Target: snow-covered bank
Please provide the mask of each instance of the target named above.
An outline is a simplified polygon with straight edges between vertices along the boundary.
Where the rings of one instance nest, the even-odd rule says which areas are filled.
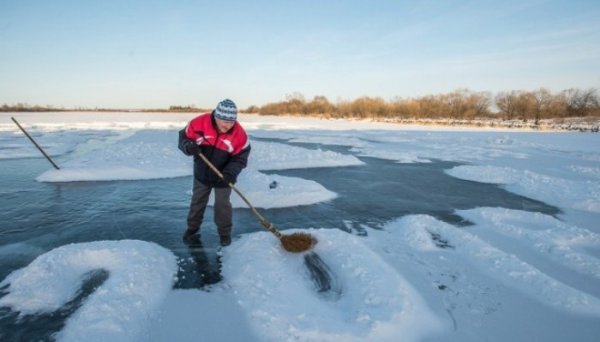
[[[258,124],[256,128],[269,129],[301,129],[307,126],[322,127],[322,121],[334,122],[336,127],[329,126],[330,129],[347,129],[349,124],[371,125],[370,129],[382,129],[390,124],[415,127],[422,126],[425,130],[437,127],[463,129],[472,130],[506,130],[569,131],[598,132],[600,128],[600,117],[574,117],[556,118],[524,121],[517,119],[484,118],[464,119],[439,118],[435,119],[427,118],[362,119],[349,118],[333,119],[314,116],[266,115],[255,113],[239,113],[241,120],[247,123]],[[67,124],[69,128],[78,130],[89,129],[128,129],[134,126],[138,129],[179,128],[182,121],[186,122],[199,113],[190,112],[186,113],[118,112],[20,112],[16,113],[0,113],[0,117],[6,117],[15,116],[21,123],[32,124],[36,128],[43,128],[47,130],[58,131],[63,129],[63,125]],[[0,122],[0,132],[12,129],[9,124],[4,125]],[[60,117],[60,121],[52,120],[53,116]]]
[[[476,119],[413,119],[404,118],[396,119],[385,119],[381,121],[404,125],[440,126],[445,127],[456,127],[466,129],[502,129],[525,130],[550,131],[567,131],[590,132],[599,132],[600,128],[600,118],[596,117],[572,117],[568,118],[541,119],[537,121],[533,120],[524,121],[522,120],[515,120],[484,118]]]

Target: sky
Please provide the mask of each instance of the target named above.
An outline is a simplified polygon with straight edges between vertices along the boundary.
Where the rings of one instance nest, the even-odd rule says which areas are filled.
[[[322,95],[335,102],[366,96],[379,97],[388,100],[437,94],[465,88],[475,91],[535,90],[543,86],[555,92],[570,88],[600,88],[600,2],[596,1],[386,1],[132,1],[68,1],[0,0],[0,104],[24,103],[72,108],[166,108],[172,105],[212,108],[222,99],[231,97],[241,108],[284,100],[290,95],[300,93],[307,99]]]

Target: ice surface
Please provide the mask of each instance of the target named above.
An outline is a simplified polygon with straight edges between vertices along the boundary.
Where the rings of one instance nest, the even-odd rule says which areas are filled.
[[[315,181],[277,175],[277,170],[295,168],[340,167],[360,165],[359,155],[410,163],[440,160],[462,163],[446,173],[465,180],[497,184],[510,191],[559,207],[563,212],[556,216],[501,208],[474,208],[455,212],[473,225],[458,227],[426,215],[407,215],[388,222],[382,229],[363,228],[367,234],[357,236],[337,230],[297,228],[315,235],[320,240],[313,250],[329,268],[342,291],[335,297],[320,296],[304,263],[304,255],[284,253],[275,237],[265,232],[244,234],[222,251],[222,281],[207,290],[172,290],[176,265],[173,253],[152,243],[137,241],[100,241],[63,246],[40,255],[28,265],[8,275],[0,285],[5,294],[0,304],[25,316],[54,311],[73,298],[90,271],[101,269],[110,271],[107,280],[89,296],[58,335],[59,340],[159,341],[164,336],[181,342],[200,339],[275,341],[284,340],[311,341],[342,340],[413,341],[424,339],[445,341],[566,340],[591,341],[597,339],[600,314],[600,231],[600,140],[597,134],[420,128],[366,122],[241,115],[240,119],[254,139],[251,161],[236,185],[262,208],[290,207],[331,200],[337,195]],[[24,114],[22,122],[51,154],[60,160],[60,172],[49,167],[37,179],[46,182],[129,180],[192,176],[191,160],[176,150],[176,133],[193,114],[66,114]],[[0,123],[0,159],[41,157],[4,114]],[[287,143],[318,143],[349,147],[351,152],[343,153],[294,146]],[[0,250],[13,254],[25,244],[14,243]],[[36,254],[43,252],[31,246],[23,253]],[[279,183],[275,189],[268,188],[272,181]]]

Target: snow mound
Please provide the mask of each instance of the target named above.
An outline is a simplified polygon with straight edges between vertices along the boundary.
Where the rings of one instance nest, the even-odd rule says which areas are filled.
[[[406,280],[375,253],[364,245],[360,238],[337,230],[307,230],[320,241],[309,254],[293,254],[284,251],[276,238],[269,233],[262,232],[245,235],[225,251],[223,258],[223,272],[226,283],[230,284],[239,303],[247,312],[250,322],[257,334],[270,341],[294,340],[303,341],[351,341],[374,340],[380,341],[417,340],[439,329],[438,320],[429,310],[418,293]],[[324,296],[320,294],[304,264],[313,251],[330,268],[335,281],[341,284],[339,296]]]
[[[317,203],[329,201],[337,197],[337,194],[328,190],[323,186],[315,181],[294,177],[290,177],[275,175],[267,175],[254,170],[250,169],[242,172],[239,178],[236,186],[250,202],[255,207],[268,209],[273,208],[291,207],[301,205],[309,205]],[[232,206],[236,208],[244,208],[248,207],[244,201],[236,194],[231,194],[231,200]],[[211,197],[209,200],[209,206],[214,202],[214,193],[211,193]],[[275,186],[269,186],[274,183]]]
[[[585,247],[600,248],[600,234],[566,223],[545,214],[500,208],[479,208],[470,210],[462,210],[456,211],[459,215],[473,222],[480,228],[494,231],[531,246],[535,251],[579,272],[600,279],[600,260],[582,251]]]
[[[528,170],[520,170],[509,167],[487,166],[464,165],[455,167],[446,171],[446,173],[454,177],[462,179],[486,183],[499,184],[505,184],[507,189],[512,192],[528,197],[540,200],[557,206],[576,209],[596,213],[600,213],[600,183],[594,181],[586,180],[578,181],[549,176]]]
[[[0,299],[0,307],[9,307],[23,315],[53,312],[74,298],[90,271],[101,270],[108,271],[109,275],[107,280],[85,299],[84,304],[66,320],[66,326],[61,330],[57,339],[63,341],[125,341],[132,340],[145,329],[145,322],[159,307],[171,289],[177,269],[176,258],[170,251],[153,243],[130,240],[121,241],[99,241],[66,245],[59,247],[39,256],[27,266],[10,274],[0,283],[0,287],[8,285],[8,294]]]
[[[252,141],[251,144],[252,148],[251,155],[248,162],[248,167],[260,170],[278,170],[302,168],[351,166],[358,165],[363,165],[364,163],[352,155],[346,155],[331,151],[324,151],[320,149],[312,150],[295,146],[279,143],[270,142]]]
[[[600,300],[597,298],[563,283],[546,274],[513,254],[504,251],[465,229],[458,228],[427,215],[411,215],[402,218],[393,224],[410,243],[406,243],[418,251],[427,252],[432,250],[431,245],[420,242],[423,230],[428,234],[439,237],[437,241],[442,241],[451,248],[439,248],[438,250],[447,253],[456,253],[483,272],[509,286],[547,305],[570,312],[600,316]],[[415,240],[419,243],[411,244],[410,240]]]

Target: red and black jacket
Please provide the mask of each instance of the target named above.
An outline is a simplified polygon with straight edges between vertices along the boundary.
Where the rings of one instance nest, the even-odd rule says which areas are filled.
[[[212,113],[205,113],[191,120],[186,127],[179,132],[179,142],[178,147],[186,155],[192,155],[190,146],[195,144],[200,146],[200,149],[204,156],[218,169],[225,175],[228,175],[235,182],[242,169],[246,167],[249,154],[251,149],[248,137],[245,131],[240,124],[236,121],[230,130],[225,133],[220,133],[217,128],[216,122]],[[227,185],[196,155],[194,155],[194,177],[203,184],[215,187],[226,187]]]

